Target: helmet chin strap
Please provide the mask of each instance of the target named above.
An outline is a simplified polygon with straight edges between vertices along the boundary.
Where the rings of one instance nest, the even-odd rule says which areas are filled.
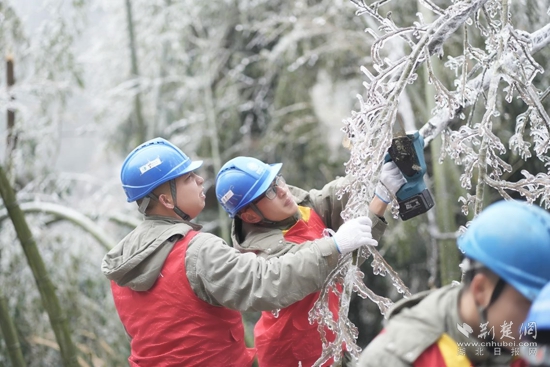
[[[139,212],[144,215],[146,214],[146,210],[151,200],[152,199],[148,196],[146,196],[142,199],[141,203],[138,208]]]
[[[176,205],[177,201],[177,192],[175,179],[169,181],[171,195],[174,202],[174,207],[173,211],[182,219],[185,221],[189,221],[191,218]],[[143,198],[138,208],[139,212],[144,215],[146,215],[146,210],[151,200],[159,201],[158,196],[152,192]]]
[[[177,205],[177,195],[176,184],[175,179],[169,181],[170,189],[172,198],[174,202],[174,207],[173,211],[182,219],[185,221],[189,221],[191,219],[190,216],[183,212]]]
[[[487,313],[488,309],[498,298],[506,285],[506,283],[503,279],[499,277],[494,289],[493,290],[489,303],[485,307],[481,306],[478,306],[478,312],[480,316],[480,319],[482,323],[486,323],[487,321]]]
[[[280,221],[274,221],[266,219],[265,217],[259,209],[256,204],[252,203],[249,205],[252,209],[261,219],[257,224],[265,227],[280,228],[287,228],[295,224],[301,217],[299,210],[292,216],[287,218]]]
[[[507,283],[499,276],[497,282],[492,292],[491,297],[489,303],[485,306],[478,305],[477,309],[481,324],[482,323],[487,323],[487,315],[489,307],[494,304],[502,292]],[[465,257],[460,266],[465,274],[469,274],[472,279],[479,270],[487,268],[484,265],[474,260]]]
[[[276,224],[276,222],[266,219],[262,212],[260,210],[255,203],[251,203],[249,206],[261,219],[259,223],[271,225]]]
[[[151,192],[144,197],[143,196],[142,201],[138,208],[139,212],[144,215],[146,215],[146,211],[151,201],[152,200],[159,201],[159,198],[155,193]]]
[[[498,281],[493,290],[490,301],[485,307],[481,306],[478,306],[477,309],[481,324],[488,324],[488,310],[491,305],[496,301],[507,283],[503,279],[499,277]],[[496,346],[491,344],[486,347],[489,351],[495,352]]]

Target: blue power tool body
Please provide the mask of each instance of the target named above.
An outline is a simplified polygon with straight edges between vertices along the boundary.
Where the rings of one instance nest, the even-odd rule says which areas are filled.
[[[434,200],[424,181],[424,175],[427,171],[424,155],[424,143],[423,138],[418,131],[413,133],[393,138],[392,143],[385,157],[385,162],[394,161],[397,166],[403,174],[407,182],[397,191],[396,195],[399,206],[399,215],[402,220],[407,220],[424,213],[434,206]]]

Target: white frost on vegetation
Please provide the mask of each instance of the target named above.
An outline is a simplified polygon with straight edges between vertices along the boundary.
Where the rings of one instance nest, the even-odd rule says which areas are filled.
[[[534,154],[548,168],[549,131],[550,119],[541,103],[550,91],[539,91],[533,83],[535,77],[544,71],[531,55],[550,43],[550,24],[531,34],[521,30],[514,29],[508,1],[484,0],[454,0],[446,10],[427,0],[419,2],[434,14],[434,22],[426,23],[421,13],[417,14],[418,20],[413,24],[402,26],[395,24],[390,12],[382,15],[379,7],[388,5],[392,0],[380,0],[369,5],[359,0],[351,0],[357,7],[357,15],[370,17],[379,23],[379,33],[371,29],[366,30],[376,39],[371,49],[372,69],[363,66],[365,92],[358,96],[360,107],[344,123],[343,131],[350,141],[350,157],[346,165],[346,174],[353,178],[352,182],[339,193],[349,195],[349,201],[342,215],[345,220],[365,214],[372,198],[384,157],[391,143],[392,133],[398,114],[398,101],[406,86],[417,82],[417,68],[425,64],[429,79],[435,90],[433,117],[420,130],[427,145],[437,134],[442,134],[443,140],[441,159],[448,155],[459,166],[464,167],[460,182],[465,189],[485,184],[497,190],[505,198],[510,198],[506,191],[517,191],[531,203],[538,199],[546,208],[550,207],[550,184],[547,171],[534,174],[521,170],[525,178],[517,182],[507,182],[503,175],[512,171],[512,166],[500,157],[509,150],[525,160]],[[323,343],[323,354],[313,366],[321,366],[333,357],[335,365],[339,365],[342,358],[342,344],[357,359],[361,350],[356,344],[358,330],[348,317],[350,299],[353,292],[376,303],[383,315],[393,305],[391,300],[377,295],[363,283],[363,274],[358,267],[359,262],[370,258],[374,274],[389,277],[399,293],[406,297],[410,295],[409,289],[374,247],[365,247],[356,255],[349,254],[342,257],[336,269],[331,273],[317,302],[310,312],[310,321],[318,323]],[[445,65],[456,77],[453,90],[449,90],[435,75],[430,60],[431,55],[443,56],[443,43],[460,28],[463,33],[463,55],[449,57]],[[495,133],[493,122],[500,114],[500,99],[510,103],[513,98],[520,98],[527,106],[526,111],[517,117],[515,131],[506,146]],[[396,60],[391,60],[383,55],[385,44],[398,38],[408,45],[410,53]],[[468,194],[466,198],[460,197],[465,214],[471,206],[478,214],[483,197]],[[328,294],[335,291],[340,297],[338,321],[334,321],[328,306]],[[486,39],[485,48],[474,47],[468,38],[469,32],[479,34]],[[481,121],[474,121],[473,107],[466,117],[465,108],[483,104],[485,109]],[[462,119],[462,125],[455,131],[449,129],[450,120]],[[324,328],[336,331],[336,338],[331,342],[327,341]],[[396,215],[398,206],[394,199],[391,212]],[[476,172],[479,180],[473,183],[472,178]]]

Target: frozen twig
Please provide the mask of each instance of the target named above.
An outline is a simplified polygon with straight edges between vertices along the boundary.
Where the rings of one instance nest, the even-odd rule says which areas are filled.
[[[426,25],[422,21],[414,26],[404,27],[397,26],[390,17],[382,17],[378,12],[378,6],[389,1],[380,1],[367,6],[363,1],[351,0],[359,9],[356,14],[368,14],[381,23],[380,29],[386,34],[377,38],[371,51],[372,59],[376,62],[373,66],[377,73],[373,74],[366,68],[361,68],[369,81],[365,83],[366,93],[364,98],[359,96],[360,110],[347,119],[343,129],[351,143],[350,158],[346,164],[346,174],[353,179],[350,184],[341,190],[340,195],[349,194],[348,202],[341,216],[346,220],[364,214],[373,195],[374,186],[377,182],[380,168],[392,138],[392,130],[397,115],[399,98],[406,86],[415,82],[417,78],[415,70],[433,55],[441,51],[444,43],[461,25],[485,4],[488,0],[459,1],[443,11],[427,0],[422,3],[440,16],[433,23]],[[355,327],[348,318],[348,313],[351,290],[356,291],[362,296],[370,299],[378,305],[382,315],[386,312],[393,302],[375,294],[362,281],[352,256],[348,255],[343,257],[334,271],[328,279],[325,287],[310,314],[310,320],[318,322],[323,344],[323,354],[314,366],[320,366],[332,357],[336,363],[341,359],[341,347],[343,343],[354,357],[358,357],[360,350],[355,343],[357,336]],[[360,255],[365,258],[372,257],[373,274],[384,276],[388,274],[397,290],[405,296],[409,296],[410,292],[397,274],[374,248],[365,247]],[[398,38],[406,41],[412,48],[409,55],[396,61],[391,61],[380,56],[380,52],[388,39]],[[328,307],[328,295],[331,289],[335,289],[339,284],[343,286],[340,299],[340,309],[336,326]],[[323,331],[325,327],[332,328],[338,326],[335,340],[331,342],[327,341]],[[449,100],[453,97],[440,85],[440,91],[448,95]],[[377,34],[370,32],[376,38]]]
[[[424,142],[426,146],[448,126],[452,122],[454,117],[460,114],[463,109],[470,106],[477,100],[475,99],[464,100],[463,103],[453,110],[440,110],[425,124],[419,129],[420,133],[424,138]],[[531,54],[535,54],[550,43],[550,24],[547,25],[531,34],[531,38],[532,46],[530,50]],[[489,86],[489,82],[492,78],[489,70],[486,74],[481,74],[467,82],[465,89],[473,91],[479,91],[486,90]],[[503,63],[505,65],[510,65],[513,61],[512,55],[507,55]]]

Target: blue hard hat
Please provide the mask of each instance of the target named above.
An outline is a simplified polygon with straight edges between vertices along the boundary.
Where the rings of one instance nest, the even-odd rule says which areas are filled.
[[[505,201],[503,200],[489,206],[474,218],[467,230],[457,241],[459,249],[463,252],[465,256],[484,265],[513,287],[532,302],[536,298],[542,289],[550,280],[550,269],[548,265],[550,258],[550,214],[540,207],[515,200]]]
[[[525,322],[535,322],[537,330],[543,330],[550,331],[550,283],[548,283],[542,290],[539,295],[535,300],[532,305]]]
[[[163,138],[156,138],[143,143],[135,148],[127,157],[124,162],[121,169],[121,178],[122,186],[126,194],[128,202],[132,202],[140,199],[152,192],[155,188],[164,183],[197,169],[202,165],[202,161],[193,161],[178,148]]]
[[[550,366],[550,342],[548,338],[550,334],[550,284],[549,282],[542,290],[538,296],[532,304],[524,323],[522,325],[524,335],[531,335],[531,341],[536,342],[535,346],[525,344],[520,346],[520,355],[527,361],[529,366]],[[523,331],[520,327],[520,332]]]
[[[242,209],[248,205],[266,191],[281,169],[282,163],[269,165],[257,159],[249,157],[236,157],[224,164],[217,175],[216,180],[216,195],[219,202],[228,214],[233,217]]]

